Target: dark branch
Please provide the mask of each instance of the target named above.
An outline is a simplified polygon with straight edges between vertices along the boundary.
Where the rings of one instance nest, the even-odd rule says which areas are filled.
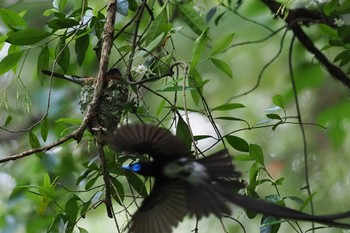
[[[313,42],[302,29],[300,23],[303,23],[305,26],[311,22],[324,23],[330,26],[334,26],[331,18],[329,18],[321,14],[321,12],[313,11],[305,9],[301,9],[289,10],[285,13],[285,12],[281,10],[283,6],[279,3],[273,0],[262,0],[263,3],[268,6],[271,11],[276,15],[281,18],[285,20],[285,21],[303,46],[312,54],[313,54],[323,67],[336,79],[341,82],[350,89],[350,80],[348,76],[337,66],[330,62],[326,56],[315,46]]]

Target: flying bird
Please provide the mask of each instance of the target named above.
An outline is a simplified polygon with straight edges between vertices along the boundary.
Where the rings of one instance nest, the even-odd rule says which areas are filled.
[[[244,183],[239,180],[240,173],[235,170],[231,157],[224,149],[205,157],[196,160],[191,151],[181,139],[173,135],[166,129],[150,125],[134,124],[123,126],[110,133],[105,140],[112,149],[135,155],[149,154],[150,160],[146,162],[140,162],[122,166],[123,168],[147,177],[154,177],[154,185],[148,197],[144,199],[140,207],[132,217],[131,221],[128,225],[129,233],[170,233],[187,214],[200,218],[213,214],[219,217],[223,215],[229,215],[231,211],[228,204],[233,203],[248,210],[274,217],[298,220],[312,221],[341,228],[350,228],[350,225],[332,221],[350,216],[350,212],[320,216],[314,216],[285,207],[280,206],[238,193],[240,189],[244,188]]]

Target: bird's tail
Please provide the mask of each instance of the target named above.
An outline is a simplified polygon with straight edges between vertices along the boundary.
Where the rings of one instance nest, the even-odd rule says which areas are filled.
[[[252,211],[269,216],[286,219],[307,221],[316,222],[327,225],[342,228],[350,228],[350,225],[345,223],[333,222],[336,220],[350,217],[350,211],[336,214],[328,215],[316,215],[318,216],[308,214],[295,210],[285,207],[266,202],[262,200],[237,193],[233,192],[231,195],[230,201],[235,204],[245,209]]]
[[[46,70],[41,70],[42,73],[46,75],[55,77],[67,80],[68,81],[72,82],[79,85],[82,85],[84,81],[84,78],[78,76],[72,75],[65,75],[58,73]]]

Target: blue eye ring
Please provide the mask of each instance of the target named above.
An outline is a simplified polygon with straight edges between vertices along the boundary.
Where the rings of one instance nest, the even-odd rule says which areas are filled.
[[[141,169],[141,164],[137,163],[136,164],[128,165],[123,165],[122,168],[126,170],[130,170],[134,172],[139,172]]]
[[[135,172],[137,172],[141,170],[141,165],[137,163],[135,165],[134,163],[131,167],[131,170]]]

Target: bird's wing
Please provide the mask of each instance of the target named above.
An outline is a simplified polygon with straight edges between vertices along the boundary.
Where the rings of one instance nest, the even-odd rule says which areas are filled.
[[[206,172],[209,174],[211,179],[213,180],[217,180],[221,178],[239,178],[241,174],[240,173],[240,172],[235,171],[234,165],[232,163],[232,159],[229,155],[226,150],[221,150],[209,156],[196,160],[198,162],[206,168]]]
[[[188,212],[187,202],[186,197],[186,192],[185,185],[180,181],[173,181],[167,184],[158,185],[156,180],[155,185],[151,193],[142,203],[140,208],[136,212],[133,216],[131,221],[128,226],[129,230],[129,233],[172,233],[172,227],[177,226],[178,222],[180,222]]]
[[[178,157],[191,156],[191,153],[182,140],[171,134],[168,130],[151,125],[146,125],[136,124],[134,125],[126,125],[119,128],[109,134],[106,139],[107,142],[110,146],[113,149],[126,152],[133,154],[148,154],[156,160],[161,159],[167,160],[171,160],[174,156],[176,158]]]

